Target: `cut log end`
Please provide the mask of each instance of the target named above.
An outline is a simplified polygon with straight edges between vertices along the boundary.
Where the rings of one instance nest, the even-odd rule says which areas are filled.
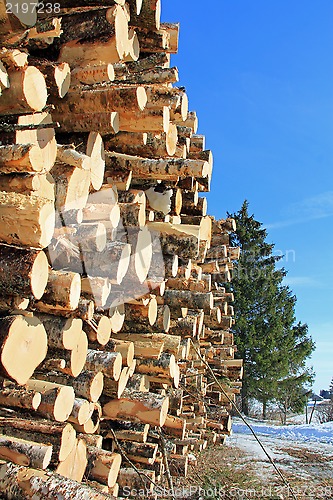
[[[59,97],[62,98],[66,95],[70,87],[71,76],[70,75],[70,66],[65,62],[56,66],[54,76],[55,80],[58,90]]]
[[[144,109],[147,103],[147,94],[144,87],[139,86],[136,91],[137,94],[137,98],[139,109],[142,110]]]
[[[135,252],[135,270],[138,278],[141,284],[145,280],[148,274],[151,262],[152,256],[152,250],[151,235],[148,229],[145,228],[139,232]]]
[[[36,317],[25,317],[18,315],[18,316],[3,318],[1,327],[2,335],[6,336],[2,347],[1,358],[1,363],[5,373],[19,384],[25,384],[32,375],[37,366],[44,360],[47,350],[47,336],[43,325]]]
[[[37,111],[41,111],[45,107],[47,99],[47,90],[44,76],[38,69],[33,66],[28,66],[26,69],[23,84],[23,90],[27,103],[31,109]]]

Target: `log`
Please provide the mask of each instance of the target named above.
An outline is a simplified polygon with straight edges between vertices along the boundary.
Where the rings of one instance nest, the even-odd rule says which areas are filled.
[[[184,120],[187,118],[188,106],[188,100],[184,88],[172,87],[167,87],[164,85],[155,85],[147,88],[147,95],[148,99],[147,108],[160,108],[163,106],[168,106],[171,112],[170,117],[173,120]],[[171,77],[170,71],[178,70],[176,68],[170,68],[168,71]],[[161,74],[165,74],[165,68]],[[177,129],[176,125],[173,126]],[[162,69],[160,69],[161,73]]]
[[[154,188],[152,187],[145,191],[146,196],[148,201],[148,208],[161,212],[166,215],[166,214],[179,215],[181,210],[182,204],[182,195],[180,189],[174,189],[170,188],[168,189],[161,184],[157,184]]]
[[[32,64],[44,75],[49,96],[57,98],[63,98],[67,93],[70,87],[71,81],[71,74],[69,65],[65,62],[60,63],[56,63],[45,60],[30,57],[29,60],[30,64]]]
[[[58,113],[57,110],[53,113],[53,117],[60,125],[60,130],[63,132],[72,132],[85,133],[91,131],[92,129],[101,134],[116,134],[119,130],[119,113],[115,111],[104,113],[76,113],[72,112],[69,114],[64,116],[62,113]],[[126,126],[130,128],[130,125]]]
[[[56,310],[63,311],[63,310],[74,311],[78,306],[81,289],[81,281],[79,273],[74,273],[70,271],[58,271],[51,269],[48,275],[48,279],[45,291],[40,301],[35,304],[38,309],[43,312],[48,312],[48,306],[50,306]],[[44,311],[43,310],[44,305],[46,306]]]
[[[139,423],[135,424],[132,422],[106,421],[105,431],[105,439],[113,439],[113,435],[112,432],[107,432],[110,427],[116,436],[117,439],[121,441],[133,441],[139,443],[146,443],[148,436],[148,432],[150,427],[149,424],[143,424]]]
[[[160,85],[171,84],[179,81],[178,70],[176,67],[170,68],[161,68],[158,67],[130,74],[125,75],[119,80],[115,79],[114,82],[116,84],[120,84],[124,83],[128,84],[153,85]]]
[[[1,352],[0,359],[1,363],[0,368],[1,372],[19,384],[25,384],[31,376],[38,365],[42,362],[46,355],[47,349],[47,336],[43,325],[36,317],[26,317],[19,315],[9,316],[0,319],[0,330]]]
[[[99,427],[100,423],[100,419],[102,414],[102,410],[100,404],[96,402],[94,404],[94,409],[90,418],[85,424],[81,425],[77,424],[73,424],[75,429],[79,432],[81,433],[90,434],[96,433]]]
[[[77,342],[72,350],[64,350],[50,349],[47,356],[47,360],[58,359],[63,359],[65,362],[65,366],[57,368],[62,372],[71,376],[76,377],[80,374],[85,364],[87,354],[88,346],[88,341],[85,332],[81,331],[78,337]]]
[[[117,338],[113,338],[109,341],[107,346],[107,350],[112,352],[116,352],[120,353],[122,357],[122,361],[123,365],[130,366],[131,366],[132,363],[134,358],[134,346],[133,342],[129,341],[122,341],[120,338],[119,340],[117,335]]]
[[[91,174],[89,170],[85,170],[81,168],[75,167],[69,168],[68,165],[60,163],[56,163],[51,170],[52,176],[56,182],[56,208],[60,211],[73,210],[73,209],[77,210],[85,207],[89,193],[89,187],[91,179]]]
[[[3,313],[11,313],[14,311],[26,310],[29,304],[29,299],[22,298],[18,296],[13,296],[5,295],[7,296],[2,296],[0,299],[0,311]]]
[[[168,278],[166,285],[167,289],[178,290],[185,290],[197,292],[203,292],[207,291],[207,286],[205,282],[206,281],[196,279],[194,278],[185,279],[179,278]]]
[[[81,398],[75,398],[74,401],[73,408],[69,417],[68,416],[68,421],[81,425],[85,424],[91,416],[93,411],[93,407],[90,402],[85,399]]]
[[[0,405],[5,407],[24,408],[30,410],[36,410],[41,402],[41,395],[39,392],[33,391],[28,390],[23,387],[18,387],[14,385],[7,384],[6,386],[0,390]]]
[[[3,47],[0,51],[0,57],[1,61],[6,65],[4,66],[14,69],[14,68],[23,67],[27,66],[28,62],[28,55],[24,52],[17,49],[10,49]]]
[[[125,132],[168,132],[170,124],[170,112],[168,107],[164,106],[161,110],[145,108],[143,111],[137,112],[132,111],[126,112],[126,109],[119,113],[119,130]],[[101,113],[100,118],[106,125],[110,120],[107,116],[107,114]],[[107,130],[105,125],[105,133],[114,133],[111,129]]]
[[[183,259],[194,259],[198,256],[199,236],[199,231],[195,231],[195,226],[192,227],[193,234],[186,232],[187,227],[181,227],[181,224],[176,224],[153,222],[149,222],[146,224],[155,237],[158,236],[163,254],[172,255],[181,255]]]
[[[148,351],[150,345],[154,346],[163,343],[163,352],[165,352],[177,356],[180,346],[181,337],[178,335],[171,335],[163,333],[124,333],[120,332],[116,337],[122,340],[131,340],[134,344],[134,354],[136,358],[140,358],[147,357],[140,354],[144,352],[144,346],[146,343]]]
[[[103,391],[103,395],[107,396],[111,398],[117,398],[119,399],[127,386],[128,381],[130,375],[129,368],[127,366],[122,368],[119,378],[117,381],[111,379],[105,378],[104,386]]]
[[[95,276],[88,276],[86,277],[81,277],[81,293],[84,297],[94,301],[97,307],[103,307],[105,304],[111,291],[111,285],[109,282],[108,278]]]
[[[77,9],[65,10],[65,15],[63,15],[61,20],[62,24],[62,32],[60,38],[54,43],[58,47],[70,41],[83,42],[87,40],[89,41],[98,39],[98,37],[104,38],[110,36],[114,36],[116,30],[119,31],[119,23],[125,13],[119,5],[114,5],[110,8],[104,8],[99,6],[92,9]]]
[[[73,69],[71,73],[71,82],[73,86],[80,84],[91,85],[96,83],[111,82],[115,79],[115,73],[114,66],[109,63],[107,64],[100,64],[90,65]]]
[[[112,333],[116,333],[120,331],[123,325],[125,319],[125,315],[124,304],[122,303],[120,304],[115,304],[111,305],[109,312],[111,327]]]
[[[199,152],[204,150],[205,148],[205,136],[200,134],[193,134],[191,138],[190,145],[190,152]]]
[[[75,395],[72,387],[41,380],[30,379],[26,383],[28,389],[37,391],[41,393],[42,399],[37,411],[46,418],[60,422],[66,421],[72,411]]]
[[[54,123],[50,114],[46,112],[42,112],[28,115],[23,115],[15,117],[14,118],[13,132],[9,134],[11,143],[24,144],[31,144],[36,146],[39,150],[39,157],[38,161],[39,165],[38,170],[48,172],[54,164],[56,157],[57,151],[54,128]],[[5,120],[8,120],[8,115]]]
[[[49,272],[47,259],[45,253],[37,250],[30,250],[13,247],[0,244],[0,292],[5,294],[25,296],[29,297],[32,294],[36,299],[40,299],[44,292],[47,284],[48,276]]]
[[[87,446],[102,448],[103,441],[103,437],[101,435],[93,434],[85,434],[81,433],[83,434],[78,434],[78,438],[84,440]]]
[[[107,240],[107,234],[105,226],[102,222],[84,222],[79,225],[75,234],[71,240],[77,245],[84,256],[86,252],[101,252],[105,249]]]
[[[43,75],[34,65],[16,69],[15,71],[9,70],[9,78],[10,86],[2,91],[0,107],[0,114],[4,115],[28,113],[32,111],[42,111],[46,104],[47,98],[47,89],[45,80]]]
[[[109,487],[113,487],[116,483],[122,459],[121,454],[111,452],[94,447],[88,447],[88,466],[89,476],[94,479]]]
[[[76,113],[121,112],[124,110],[137,112],[141,111],[146,107],[147,97],[144,87],[140,86],[118,85],[111,84],[105,84],[99,88],[96,85],[92,90],[88,89],[81,90],[76,88],[71,90],[63,99],[53,99],[52,101],[57,108],[57,113],[69,114],[72,110]]]
[[[125,321],[131,323],[136,323],[144,324],[148,323],[152,326],[155,322],[157,317],[157,303],[155,298],[150,298],[148,305],[129,304],[125,304]]]
[[[160,26],[161,6],[161,0],[142,0],[141,4],[141,8],[138,14],[137,12],[136,5],[130,4],[130,24],[133,26],[141,26],[147,28],[154,29],[158,30]]]
[[[67,458],[76,443],[76,433],[73,427],[69,423],[63,422],[53,422],[43,419],[36,419],[30,420],[26,418],[20,418],[20,415],[7,418],[0,418],[0,425],[1,433],[18,438],[39,443],[52,444],[52,463],[54,464]]]
[[[131,441],[126,441],[121,444],[122,448],[130,460],[134,461],[135,463],[150,464],[154,464],[158,450],[158,443],[139,443]]]
[[[64,461],[60,462],[55,472],[62,475],[66,478],[72,479],[76,481],[82,481],[85,471],[87,464],[87,447],[85,441],[79,438],[76,443],[68,457]]]
[[[0,146],[0,170],[1,174],[7,174],[15,172],[20,173],[27,172],[31,173],[36,172],[41,172],[43,169],[43,154],[40,147],[34,144],[10,144],[6,145]]]
[[[174,354],[164,353],[157,359],[138,359],[136,369],[137,373],[145,374],[152,377],[158,377],[172,379],[175,373],[175,369],[176,363]]]
[[[82,273],[84,268],[85,273],[91,276],[97,275],[99,277],[103,277],[108,279],[110,283],[120,284],[128,269],[131,249],[131,245],[117,241],[112,242],[108,242],[104,251],[102,252],[85,252],[82,260],[76,255],[71,255],[69,263],[66,264],[64,259],[59,256],[53,265],[61,268],[66,267]]]
[[[119,216],[117,220],[113,220],[113,208],[118,205],[115,203],[108,201],[105,202],[99,203],[100,202],[87,203],[83,211],[83,220],[87,222],[98,221],[109,221],[113,222],[112,226],[117,227],[119,220]],[[100,192],[97,193],[100,194]]]
[[[2,90],[10,87],[10,84],[8,74],[6,69],[1,60],[0,62],[0,91],[2,94]]]
[[[177,138],[177,129],[175,125],[171,123],[169,126],[167,133],[163,132],[157,133],[121,132],[112,138],[109,137],[106,143],[108,145],[107,149],[109,152],[113,151],[130,155],[149,158],[156,158],[169,156],[173,156],[176,152]],[[129,136],[138,136],[138,142],[132,144]]]
[[[117,381],[120,375],[122,366],[122,355],[118,352],[106,352],[88,349],[85,366],[85,370],[94,372],[101,371],[105,377],[111,378]]]
[[[119,203],[120,215],[121,220],[124,227],[142,227],[145,225],[146,219],[145,203]]]
[[[81,335],[82,325],[82,320],[78,318],[62,318],[64,317],[38,313],[36,316],[43,324],[47,334],[48,344],[51,348],[72,350],[76,347],[80,339],[82,339]]]
[[[34,27],[27,29],[20,27],[14,27],[15,31],[5,34],[1,36],[1,44],[8,48],[26,48],[33,51],[48,48],[53,41],[55,37],[59,37],[61,30],[61,19],[55,17],[51,19],[40,20],[29,22],[29,25]],[[36,10],[33,9],[34,16],[36,16]]]
[[[49,373],[47,377],[52,385],[67,385],[72,386],[75,392],[75,395],[84,398],[91,402],[97,402],[103,390],[103,374],[100,372],[92,372],[84,370],[75,378],[62,374]],[[45,374],[36,373],[36,376],[41,377],[45,377]],[[43,379],[37,382],[41,384],[43,383]],[[73,403],[69,413],[70,414],[74,403]]]
[[[138,374],[133,374],[131,378],[128,380],[127,384],[127,388],[135,391],[144,392],[149,392],[149,385],[150,387],[149,379],[146,375]]]
[[[54,202],[55,198],[55,184],[52,175],[43,173],[34,175],[24,174],[12,174],[0,175],[0,191],[14,192],[26,195],[32,195],[47,199]]]
[[[179,176],[185,176],[189,175],[193,176],[206,177],[210,176],[210,168],[208,162],[202,160],[176,159],[172,158],[160,159],[149,159],[122,154],[113,152],[114,153],[106,153],[106,164],[107,168],[113,168],[117,170],[132,170],[134,177],[150,179],[171,180],[177,181]]]
[[[163,297],[165,304],[169,305],[170,308],[179,306],[186,307],[189,303],[195,309],[202,309],[208,312],[213,308],[213,294],[210,292],[206,293],[187,291],[189,290],[166,290]]]
[[[126,279],[131,279],[131,271],[134,278],[139,280],[142,284],[148,275],[152,257],[152,240],[150,231],[145,227],[141,229],[131,228],[127,228],[127,233],[128,241],[131,245],[134,250],[135,248],[134,255],[132,253],[129,265],[129,271],[127,274]]]
[[[37,444],[32,442],[4,435],[0,435],[0,458],[8,460],[19,465],[30,466],[45,469],[50,463],[52,452],[52,446],[50,445]]]
[[[36,500],[51,500],[57,495],[61,495],[64,500],[80,500],[84,499],[95,500],[103,500],[110,499],[110,495],[106,495],[84,484],[64,477],[58,474],[54,473],[31,469],[10,463],[3,463],[0,467],[0,487],[2,491],[6,491],[7,499],[14,500],[21,498],[33,498]]]
[[[89,156],[85,154],[81,153],[74,149],[65,145],[57,144],[57,162],[65,163],[74,167],[81,168],[89,171],[91,168],[91,161]]]
[[[103,37],[101,41],[94,39],[91,41],[80,39],[70,41],[62,45],[58,60],[60,62],[68,62],[71,67],[84,67],[90,64],[102,63],[105,64],[118,62],[126,55],[128,44],[128,22],[125,11],[121,6],[117,5],[107,10],[107,20],[109,24],[109,34]],[[82,26],[83,36],[87,37],[84,24]],[[95,27],[98,29],[98,25]]]
[[[117,479],[120,489],[120,494],[124,496],[129,492],[136,490],[144,489],[145,492],[149,492],[153,493],[153,482],[156,482],[155,471],[151,470],[143,469],[140,471],[146,475],[144,476],[142,475],[139,476],[137,472],[133,469],[129,468],[121,468]],[[145,476],[148,476],[152,482],[148,481]]]
[[[46,247],[51,241],[54,229],[55,221],[55,213],[53,204],[49,200],[41,199],[34,195],[28,196],[17,193],[12,193],[0,192],[0,218],[1,222],[0,229],[0,241],[10,244],[16,244],[22,246],[29,246],[39,248]],[[15,233],[13,233],[13,224],[15,228]]]
[[[84,322],[83,329],[87,335],[90,342],[99,344],[101,346],[105,346],[109,341],[111,334],[111,324],[110,319],[106,316],[99,314],[94,314],[94,316],[91,320]]]
[[[125,390],[120,399],[116,400],[112,400],[103,406],[103,414],[105,418],[116,420],[130,420],[139,421],[153,425],[161,426],[164,424],[168,410],[169,399],[166,397],[151,393],[143,393],[130,390]]]
[[[151,30],[137,26],[136,31],[138,36],[140,47],[140,52],[143,53],[147,52],[150,53],[158,53],[160,52],[165,53],[169,53],[170,43],[170,35],[167,31],[162,29],[156,30]]]
[[[75,167],[83,168],[86,170],[90,170],[91,183],[94,189],[99,190],[102,184],[105,166],[104,146],[102,138],[98,132],[90,132],[87,134],[73,134],[69,136],[68,135],[60,134],[59,139],[65,143],[71,142],[72,144],[68,150],[68,146],[58,146],[58,157],[60,161],[67,163]],[[71,117],[72,112],[67,116]],[[58,108],[57,106],[56,112],[58,112]]]

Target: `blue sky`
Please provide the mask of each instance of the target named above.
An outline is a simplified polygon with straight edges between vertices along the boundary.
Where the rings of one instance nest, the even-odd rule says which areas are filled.
[[[162,20],[169,22],[180,22],[179,54],[172,56],[172,64],[179,68],[181,85],[185,85],[189,97],[190,109],[197,112],[199,120],[199,133],[206,135],[206,147],[212,150],[214,155],[214,170],[211,192],[208,196],[209,212],[217,218],[223,217],[227,211],[237,211],[245,198],[249,200],[251,213],[268,228],[268,241],[275,243],[276,249],[285,255],[283,263],[288,271],[287,282],[297,297],[296,318],[309,325],[309,330],[317,346],[311,362],[317,374],[314,390],[327,388],[333,376],[333,104],[333,2],[329,0],[212,0],[208,2],[196,1],[163,0],[162,5]]]

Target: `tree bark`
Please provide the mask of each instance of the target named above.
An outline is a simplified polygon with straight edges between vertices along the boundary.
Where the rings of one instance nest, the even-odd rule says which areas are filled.
[[[53,203],[48,200],[43,199],[33,195],[29,196],[17,193],[12,193],[0,192],[0,215],[1,219],[0,234],[0,240],[8,244],[12,244],[22,246],[29,246],[37,248],[45,248],[51,241],[55,225],[55,213]],[[15,226],[15,232],[12,231]]]
[[[69,423],[63,422],[52,422],[48,420],[40,419],[31,420],[14,416],[0,420],[0,429],[3,434],[38,443],[52,444],[53,448],[52,457],[52,464],[65,460],[72,450],[76,442],[76,433],[73,427]]]
[[[118,352],[106,352],[89,349],[88,352],[85,367],[86,370],[89,370],[94,372],[99,371],[103,373],[105,377],[111,378],[117,381],[119,378],[121,372],[122,362],[122,355]]]
[[[84,170],[81,168],[75,167],[69,168],[68,165],[60,163],[56,163],[51,170],[51,174],[56,182],[56,207],[59,211],[76,210],[84,208],[88,199],[90,182],[91,180],[91,172],[88,170]]]
[[[95,86],[93,90],[87,89],[79,90],[76,88],[72,90],[62,99],[52,99],[57,108],[57,112],[67,114],[74,110],[77,113],[118,112],[122,112],[123,110],[136,112],[144,110],[147,100],[146,92],[143,86],[137,86],[105,84],[99,88]]]
[[[24,388],[18,387],[14,385],[12,386],[8,384],[6,387],[0,390],[0,405],[6,407],[22,408],[30,410],[36,410],[41,402],[41,396],[39,392],[33,391],[28,390]]]
[[[156,395],[158,394],[136,392],[129,390],[125,390],[120,399],[116,400],[112,400],[103,407],[103,415],[107,418],[119,420],[138,420],[144,423],[148,423],[152,425],[162,426],[165,421],[168,409],[168,404],[169,402],[167,397]]]
[[[1,174],[7,174],[15,172],[20,173],[28,172],[30,173],[43,171],[43,157],[41,149],[38,145],[32,144],[9,144],[7,145],[0,146],[0,170]]]
[[[44,470],[50,463],[52,451],[52,446],[50,445],[37,444],[32,442],[4,435],[0,435],[0,458],[5,459],[20,465],[36,467]]]
[[[46,288],[49,272],[47,259],[45,253],[37,250],[31,250],[7,246],[0,244],[0,289],[1,293],[24,296],[28,297],[32,294],[37,299],[41,298]]]
[[[56,495],[61,495],[64,500],[110,500],[110,496],[93,489],[82,483],[70,479],[66,479],[62,476],[57,474],[38,470],[30,469],[10,463],[4,463],[0,465],[1,478],[0,481],[0,487],[2,491],[6,491],[7,500],[16,500],[22,498],[33,498],[36,500],[53,500]]]
[[[89,476],[94,479],[109,487],[113,487],[116,483],[122,459],[121,455],[118,453],[114,453],[92,447],[88,447],[88,466]]]
[[[76,396],[84,398],[91,402],[97,402],[103,391],[103,374],[99,372],[82,371],[77,377],[73,378],[63,374],[58,374],[50,373],[46,376],[52,385],[70,385],[74,390]],[[35,374],[39,377],[45,377],[45,374]],[[38,380],[38,384],[43,384],[43,380]],[[73,403],[69,413],[72,411]]]
[[[108,10],[108,20],[110,24],[110,31],[104,38],[104,42],[97,39],[91,41],[87,40],[77,40],[69,41],[61,46],[58,62],[68,62],[71,67],[81,66],[82,67],[92,64],[101,63],[105,64],[118,62],[126,55],[128,47],[128,21],[124,9],[118,5],[113,8]]]

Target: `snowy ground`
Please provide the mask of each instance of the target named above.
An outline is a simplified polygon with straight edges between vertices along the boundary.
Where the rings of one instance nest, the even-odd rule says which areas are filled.
[[[299,499],[326,499],[333,498],[333,422],[324,424],[276,426],[250,419],[249,422],[270,456],[281,472],[290,482],[293,486],[294,491]],[[267,481],[267,498],[293,498],[282,484],[264,452],[249,430],[241,420],[236,418],[233,424],[233,434],[227,441],[226,446],[235,447],[244,451],[245,455],[239,467],[246,467],[247,460],[253,466],[259,475]],[[271,496],[268,494],[270,485],[274,485]],[[257,492],[257,496],[249,498],[261,498],[265,497]],[[273,490],[276,495],[277,491],[281,496],[273,496]],[[276,487],[280,482],[281,488]]]

